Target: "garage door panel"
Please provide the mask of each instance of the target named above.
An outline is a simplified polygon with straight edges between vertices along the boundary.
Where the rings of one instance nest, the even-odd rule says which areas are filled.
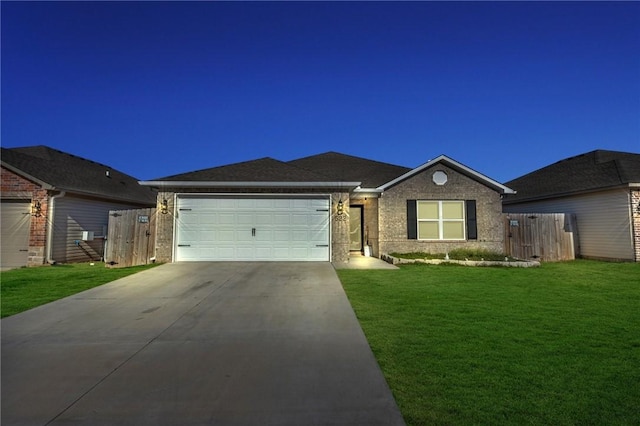
[[[310,259],[317,260],[321,260],[326,256],[327,248],[315,247],[317,248],[311,248],[309,251],[308,256]]]
[[[249,212],[244,213],[240,212],[241,213],[237,213],[236,219],[236,223],[239,225],[244,225],[248,227],[250,227],[254,224],[253,214]]]
[[[257,227],[262,226],[272,226],[274,221],[274,218],[272,213],[267,212],[263,213],[261,212],[259,213],[255,213],[254,218],[254,223]]]
[[[202,215],[198,215],[198,224],[201,225],[214,225],[218,223],[218,218],[214,215],[204,215],[200,214]]]
[[[178,196],[178,210],[185,208],[176,223],[176,242],[191,247],[176,247],[176,260],[316,260],[325,261],[329,260],[329,198],[252,198],[228,196]]]
[[[232,225],[236,223],[236,216],[232,213],[226,213],[220,212],[222,213],[218,213],[215,217],[217,218],[217,223],[221,225]]]
[[[272,224],[277,226],[278,225],[286,226],[290,224],[290,214],[286,213],[276,213],[272,215]]]
[[[235,230],[219,230],[217,234],[217,241],[221,243],[225,243],[226,242],[230,243],[234,242],[236,238],[236,234]]]
[[[205,230],[201,230],[198,235],[200,240],[200,241],[206,244],[208,242],[216,242],[218,239],[218,233],[214,231]]]

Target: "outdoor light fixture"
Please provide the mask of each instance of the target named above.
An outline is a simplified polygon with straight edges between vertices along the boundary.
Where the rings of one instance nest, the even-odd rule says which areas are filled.
[[[32,207],[32,215],[36,217],[40,217],[42,212],[42,210],[41,203],[37,200],[33,202]]]
[[[167,214],[168,212],[168,203],[167,199],[163,199],[160,205],[160,210],[162,214]]]
[[[343,200],[339,200],[337,204],[337,213],[338,215],[342,215],[344,212],[344,205],[342,201]]]

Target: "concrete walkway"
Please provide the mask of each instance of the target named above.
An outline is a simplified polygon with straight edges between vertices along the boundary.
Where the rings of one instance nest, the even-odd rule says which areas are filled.
[[[334,267],[337,269],[400,269],[396,266],[382,260],[378,258],[369,256],[364,256],[360,254],[351,254],[348,263],[336,262],[334,263]]]
[[[181,263],[164,265],[2,320],[2,425],[52,425],[65,424],[94,425],[402,425],[403,420],[330,263]]]

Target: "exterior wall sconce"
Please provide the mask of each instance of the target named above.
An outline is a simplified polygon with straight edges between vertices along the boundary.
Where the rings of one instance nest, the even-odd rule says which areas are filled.
[[[342,201],[343,200],[339,200],[337,204],[337,213],[338,215],[342,215],[344,212],[344,205]]]
[[[160,205],[160,212],[163,214],[167,214],[168,212],[168,203],[167,199],[163,199]]]
[[[36,217],[40,217],[42,213],[42,207],[40,202],[36,200],[32,203],[31,210],[32,215]]]

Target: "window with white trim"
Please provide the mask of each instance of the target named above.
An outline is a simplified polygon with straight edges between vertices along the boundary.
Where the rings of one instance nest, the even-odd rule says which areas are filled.
[[[417,238],[420,240],[465,240],[466,233],[465,226],[465,201],[451,200],[434,201],[428,200],[417,200],[416,204],[417,212]]]

